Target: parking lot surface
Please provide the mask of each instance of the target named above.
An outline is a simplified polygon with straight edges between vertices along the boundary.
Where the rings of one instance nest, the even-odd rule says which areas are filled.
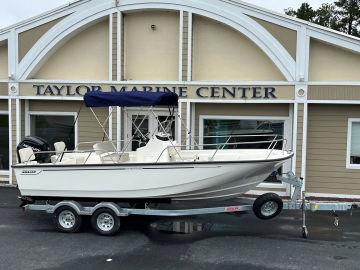
[[[74,234],[65,234],[57,232],[53,226],[51,216],[36,212],[23,212],[18,206],[17,189],[1,187],[0,192],[0,270],[25,269],[145,269],[255,269],[360,269],[360,212],[340,213],[340,227],[333,226],[333,218],[330,213],[308,213],[309,239],[302,239],[300,231],[301,213],[297,211],[284,211],[278,218],[264,222],[249,214],[240,216],[220,214],[178,219],[152,219],[140,217],[130,217],[123,220],[120,233],[113,237],[102,237],[95,234],[89,226],[84,226],[82,232]],[[166,229],[176,226],[176,224],[190,224],[198,231],[190,233],[172,233]]]

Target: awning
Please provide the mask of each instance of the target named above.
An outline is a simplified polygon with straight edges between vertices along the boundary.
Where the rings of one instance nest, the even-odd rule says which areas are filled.
[[[166,106],[177,106],[178,102],[178,95],[174,93],[170,92],[107,92],[94,91],[84,94],[84,101],[87,107],[108,107],[112,106],[127,107]]]

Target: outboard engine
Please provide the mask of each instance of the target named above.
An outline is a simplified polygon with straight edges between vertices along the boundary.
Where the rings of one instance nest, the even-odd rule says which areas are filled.
[[[43,139],[39,137],[35,136],[28,136],[24,138],[24,140],[19,143],[17,147],[17,154],[18,160],[20,163],[20,159],[19,150],[21,149],[30,147],[33,149],[34,153],[39,152],[46,151],[50,151],[50,147],[48,143]],[[42,153],[44,154],[39,154],[35,155],[35,160],[39,163],[50,163],[51,153]]]

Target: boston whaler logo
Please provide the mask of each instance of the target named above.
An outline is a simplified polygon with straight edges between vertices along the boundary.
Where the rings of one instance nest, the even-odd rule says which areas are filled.
[[[36,175],[40,173],[40,170],[25,169],[23,170],[22,170],[21,174],[24,175]]]

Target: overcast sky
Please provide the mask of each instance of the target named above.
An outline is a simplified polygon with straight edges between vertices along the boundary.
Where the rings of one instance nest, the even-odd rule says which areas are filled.
[[[0,14],[0,28],[2,28],[18,22],[25,19],[36,15],[68,3],[72,1],[69,0],[0,0],[1,5]],[[307,0],[243,0],[245,1],[262,7],[280,12],[289,7],[297,8],[301,3]],[[328,2],[333,2],[333,0],[308,0],[307,2],[312,6],[316,8],[323,3]]]

